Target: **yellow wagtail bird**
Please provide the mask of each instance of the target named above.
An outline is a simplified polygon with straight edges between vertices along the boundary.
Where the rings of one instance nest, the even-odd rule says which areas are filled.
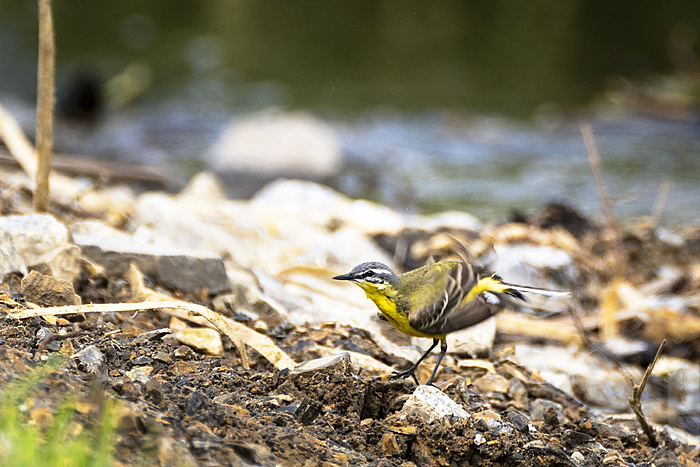
[[[415,374],[416,368],[437,345],[441,343],[441,351],[427,384],[431,385],[447,349],[446,335],[479,323],[494,315],[510,304],[513,298],[525,301],[522,291],[552,296],[568,295],[568,292],[558,292],[532,287],[509,284],[496,275],[482,276],[476,268],[464,261],[439,261],[399,275],[395,274],[387,265],[377,262],[366,262],[355,267],[349,273],[333,277],[333,279],[352,281],[365,291],[367,298],[373,301],[380,311],[379,317],[386,320],[401,332],[410,336],[432,338],[433,344],[408,370],[394,374],[392,378],[412,376],[419,385]]]

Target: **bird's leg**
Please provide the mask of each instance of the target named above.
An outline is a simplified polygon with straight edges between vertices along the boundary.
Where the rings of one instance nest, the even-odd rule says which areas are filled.
[[[433,342],[431,346],[408,370],[401,372],[397,372],[392,375],[390,379],[412,376],[417,385],[420,384],[415,376],[415,372],[418,366],[437,345],[440,340],[438,339],[433,339]],[[444,348],[438,361],[438,365],[444,354],[446,350],[446,341],[442,341],[445,342]],[[430,380],[432,382],[432,375]]]
[[[431,385],[443,358],[445,356],[447,349],[447,343],[446,339],[440,340],[441,346],[441,350],[434,368],[429,379],[426,384]],[[435,343],[438,341],[435,339]],[[433,347],[436,345],[434,344]]]

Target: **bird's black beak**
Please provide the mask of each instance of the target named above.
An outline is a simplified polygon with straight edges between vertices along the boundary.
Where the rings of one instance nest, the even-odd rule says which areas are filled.
[[[339,275],[332,278],[332,279],[337,280],[353,280],[353,278],[351,274],[342,274],[344,275]]]

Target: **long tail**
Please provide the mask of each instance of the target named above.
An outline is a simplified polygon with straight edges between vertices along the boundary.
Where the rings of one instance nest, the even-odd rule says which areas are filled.
[[[522,293],[524,292],[537,294],[546,296],[557,297],[569,296],[571,292],[560,291],[556,291],[535,287],[519,285],[505,282],[497,275],[493,275],[492,278],[497,281],[503,286],[508,288],[502,292],[524,301],[526,301],[525,297]]]
[[[503,285],[518,292],[524,292],[537,294],[546,296],[557,297],[569,296],[571,292],[561,291],[555,291],[541,288],[526,286],[519,285],[503,282]]]

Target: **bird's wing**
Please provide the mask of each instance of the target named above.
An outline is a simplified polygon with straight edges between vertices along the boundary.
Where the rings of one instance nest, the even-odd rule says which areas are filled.
[[[404,310],[409,311],[408,322],[414,329],[429,334],[444,334],[468,327],[483,321],[497,312],[498,308],[487,300],[491,297],[478,296],[465,304],[460,305],[471,289],[479,281],[479,274],[471,264],[459,261],[451,262],[445,266],[450,268],[447,274],[439,270],[434,272],[435,277],[423,277],[420,283],[421,290],[414,290],[407,294],[414,301],[406,303]]]

